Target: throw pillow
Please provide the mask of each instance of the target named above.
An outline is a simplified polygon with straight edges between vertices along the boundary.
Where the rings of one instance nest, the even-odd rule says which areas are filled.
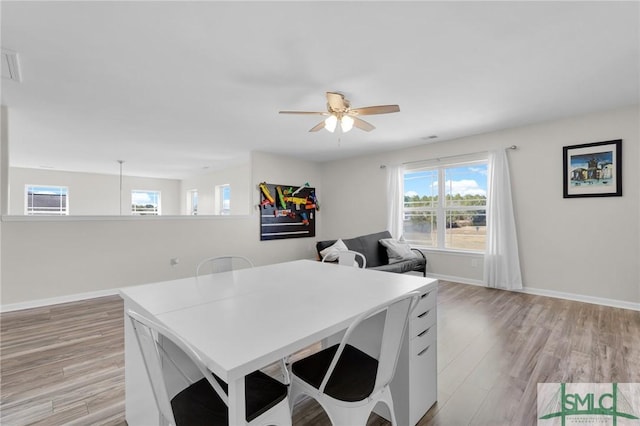
[[[378,240],[387,250],[389,260],[389,264],[397,263],[404,260],[413,259],[417,257],[416,253],[412,251],[408,243],[389,238]]]
[[[334,261],[338,260],[339,252],[342,251],[348,250],[348,248],[342,240],[338,239],[334,244],[320,251],[320,257],[326,261]]]

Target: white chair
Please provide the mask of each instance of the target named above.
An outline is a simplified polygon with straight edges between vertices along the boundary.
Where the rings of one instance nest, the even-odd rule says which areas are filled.
[[[363,269],[366,268],[366,260],[365,256],[361,253],[356,251],[348,250],[340,250],[338,257],[338,264],[348,266],[358,267]],[[329,256],[325,256],[322,260],[322,262],[326,262]]]
[[[211,257],[201,260],[196,267],[196,277],[202,274],[209,274],[225,272],[233,270],[250,268],[254,267],[253,263],[248,258],[241,256],[221,256],[217,257]]]
[[[292,386],[290,396],[290,406],[292,410],[298,398],[307,395],[316,399],[326,412],[333,425],[365,425],[371,412],[380,401],[388,407],[391,423],[397,425],[389,383],[393,378],[409,314],[419,299],[419,292],[412,292],[395,299],[389,303],[371,310],[359,316],[348,328],[340,343],[327,348],[296,362],[291,365],[291,374]],[[364,321],[378,315],[384,315],[384,324],[377,359],[352,345],[358,326]]]
[[[228,425],[228,407],[227,384],[208,370],[197,352],[184,340],[161,325],[129,309],[127,313],[133,325],[160,415],[159,425]],[[246,417],[246,425],[291,425],[291,419],[287,396],[288,386],[260,371],[256,371],[245,377]]]

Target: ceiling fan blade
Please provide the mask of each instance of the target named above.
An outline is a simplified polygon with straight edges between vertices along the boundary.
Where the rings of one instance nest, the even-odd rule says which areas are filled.
[[[279,111],[280,114],[289,114],[308,115],[329,115],[329,113],[327,112],[323,112],[305,111]]]
[[[348,106],[347,102],[342,94],[334,92],[326,92],[327,101],[330,108],[334,111],[344,111]]]
[[[360,115],[370,115],[392,113],[401,111],[398,105],[380,105],[378,106],[372,106],[352,109],[348,112],[351,114]]]
[[[325,123],[326,122],[322,121],[315,126],[308,131],[310,132],[316,132],[324,128],[325,127]]]
[[[368,132],[376,128],[375,127],[375,126],[357,117],[352,117],[354,121],[354,126],[360,129]]]

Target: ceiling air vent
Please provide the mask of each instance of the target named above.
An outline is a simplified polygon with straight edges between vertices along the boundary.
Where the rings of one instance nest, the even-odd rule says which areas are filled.
[[[22,81],[21,80],[19,63],[17,54],[18,53],[3,49],[1,50],[2,72],[2,79],[9,79],[18,82]]]

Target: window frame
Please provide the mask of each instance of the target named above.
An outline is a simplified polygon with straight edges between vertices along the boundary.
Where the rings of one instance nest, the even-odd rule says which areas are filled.
[[[135,189],[131,189],[131,201],[130,214],[133,216],[161,216],[161,191],[159,190]],[[157,205],[154,212],[148,212],[144,210],[138,211],[134,209],[134,193],[157,193]]]
[[[186,191],[186,207],[187,215],[194,216],[198,215],[199,199],[198,189],[190,189]]]
[[[231,184],[221,184],[215,186],[214,209],[214,215],[227,216],[231,214]],[[228,208],[225,209],[224,203],[225,201],[225,192],[229,193],[228,194]]]
[[[462,156],[444,161],[438,159],[433,161],[417,162],[410,167],[406,167],[403,171],[402,182],[403,187],[401,220],[403,237],[405,233],[406,218],[417,212],[430,212],[433,219],[431,223],[436,225],[436,238],[432,245],[425,245],[426,239],[420,240],[406,239],[413,245],[427,250],[477,253],[486,253],[486,235],[483,249],[452,247],[448,245],[448,236],[447,229],[454,229],[449,226],[452,212],[484,210],[486,227],[486,213],[487,199],[485,194],[485,205],[452,205],[448,196],[455,196],[455,194],[448,194],[446,186],[446,170],[476,165],[489,166],[488,155],[477,155]],[[405,194],[404,184],[407,174],[422,172],[436,171],[438,192],[432,196],[436,198],[435,204],[432,200],[432,206],[406,209],[404,198]]]
[[[25,184],[24,201],[24,215],[33,217],[36,216],[69,216],[69,187],[62,185],[49,185]],[[57,211],[34,211],[32,207],[30,212],[29,203],[29,188],[49,188],[53,190],[59,190],[61,199],[63,194],[65,201],[63,210],[61,204]]]

